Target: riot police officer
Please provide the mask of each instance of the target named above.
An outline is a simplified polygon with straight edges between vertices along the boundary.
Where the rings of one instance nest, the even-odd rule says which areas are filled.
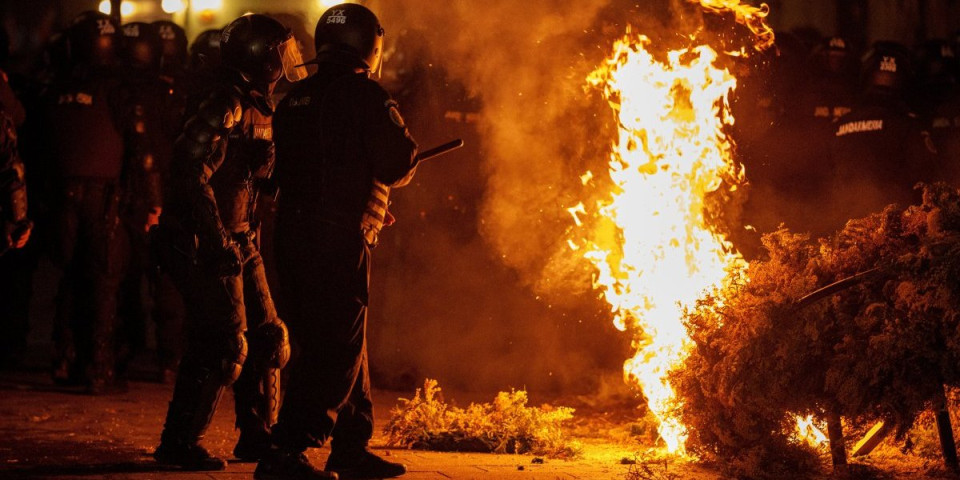
[[[176,83],[184,77],[187,61],[187,42],[186,32],[177,24],[168,20],[160,20],[152,23],[159,36],[161,44],[161,76],[169,83]]]
[[[929,129],[933,142],[942,161],[941,170],[943,180],[955,184],[960,178],[960,90],[957,77],[959,64],[952,43],[940,40],[931,40],[923,44],[918,50],[918,91],[917,105],[925,127]]]
[[[27,255],[22,251],[30,237],[33,225],[28,217],[25,172],[18,145],[17,127],[24,121],[24,109],[11,87],[6,73],[0,69],[0,225],[3,229],[0,242],[0,276],[0,304],[4,305],[0,315],[0,326],[6,334],[0,340],[0,366],[15,365],[25,351],[29,322],[29,302],[33,268],[32,255]],[[5,66],[9,45],[6,31],[0,26],[0,66]]]
[[[192,74],[204,68],[214,68],[220,64],[220,52],[221,30],[217,29],[208,29],[199,34],[189,48],[189,54],[188,69]]]
[[[865,57],[862,69],[863,94],[851,111],[836,122],[831,150],[833,173],[833,207],[823,210],[837,216],[828,222],[833,229],[840,228],[848,220],[880,211],[886,204],[895,203],[905,206],[914,201],[913,187],[917,182],[937,180],[938,167],[934,148],[920,121],[907,104],[906,95],[913,79],[913,62],[909,50],[897,44],[889,42],[877,42]]]
[[[405,186],[415,172],[417,147],[388,93],[369,76],[380,68],[384,32],[376,15],[359,4],[344,4],[329,8],[319,19],[315,32],[318,72],[294,88],[279,105],[275,121],[277,149],[277,182],[284,194],[278,206],[276,252],[283,311],[298,349],[278,422],[272,434],[275,449],[259,463],[254,477],[262,480],[286,478],[303,479],[328,478],[335,472],[344,478],[383,478],[405,474],[405,466],[384,460],[366,449],[373,430],[373,413],[365,338],[370,252],[383,225],[390,187]],[[331,451],[324,472],[312,467],[301,452],[323,445],[332,436]]]
[[[128,268],[122,284],[119,311],[121,319],[119,340],[121,344],[117,373],[122,373],[129,362],[145,346],[147,309],[143,301],[142,288],[145,280],[154,306],[153,319],[156,323],[156,338],[160,381],[171,381],[179,360],[182,319],[182,302],[169,281],[159,275],[150,254],[147,229],[158,222],[162,179],[166,176],[172,154],[172,140],[170,132],[179,128],[178,114],[169,110],[169,87],[160,77],[162,45],[160,36],[155,25],[142,22],[132,22],[123,26],[121,55],[125,96],[124,105],[134,123],[132,135],[139,137],[135,144],[145,151],[132,153],[142,156],[159,174],[148,179],[155,184],[146,185],[133,182],[125,186],[128,192],[123,211],[123,222],[130,242]]]
[[[54,372],[55,380],[86,383],[91,393],[109,392],[120,386],[115,376],[117,298],[119,286],[125,267],[126,231],[121,225],[121,213],[132,195],[141,195],[155,208],[159,208],[158,192],[141,191],[135,194],[126,186],[133,184],[157,186],[156,171],[139,133],[116,68],[117,53],[119,48],[118,26],[113,19],[98,12],[87,12],[80,15],[67,32],[72,70],[63,81],[51,89],[43,130],[48,135],[49,159],[57,173],[56,228],[57,249],[53,254],[64,270],[58,300],[55,331],[59,353]]]
[[[850,111],[856,97],[858,65],[855,54],[847,39],[840,36],[833,36],[825,39],[810,55],[809,62],[813,74],[800,105],[800,115],[813,119],[816,125],[827,125],[829,129],[832,123]]]
[[[220,64],[221,54],[220,50],[221,30],[211,29],[200,33],[189,48],[189,60],[187,68],[187,75],[184,75],[181,90],[186,99],[186,104],[196,104],[200,99],[208,85],[215,82],[218,68]]]
[[[156,30],[160,38],[161,51],[160,78],[167,86],[168,92],[164,113],[170,116],[169,123],[175,126],[174,133],[174,138],[179,135],[188,101],[190,79],[186,69],[187,55],[187,38],[184,29],[172,21],[166,20],[159,20],[151,24]]]
[[[24,247],[29,239],[32,228],[32,224],[27,216],[27,200],[24,167],[18,153],[16,126],[12,118],[8,113],[4,104],[0,104],[0,218],[0,224],[2,224],[2,237],[0,237],[0,252],[6,253],[9,249],[19,249]]]
[[[197,105],[187,107],[192,112],[174,146],[174,158],[157,240],[160,244],[161,265],[173,276],[183,295],[187,313],[188,346],[181,363],[160,443],[154,455],[159,462],[194,470],[223,470],[225,461],[210,455],[199,443],[207,429],[225,386],[234,385],[237,425],[241,433],[233,454],[243,461],[257,460],[269,444],[268,433],[278,410],[280,371],[290,356],[287,329],[277,314],[266,280],[258,245],[254,211],[257,199],[267,185],[274,163],[271,118],[274,109],[269,99],[276,82],[285,74],[291,82],[305,77],[298,48],[289,30],[272,18],[252,13],[232,21],[223,31],[222,62],[216,81]]]

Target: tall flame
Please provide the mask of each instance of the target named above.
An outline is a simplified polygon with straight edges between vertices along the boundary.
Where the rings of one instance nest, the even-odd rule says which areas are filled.
[[[683,361],[690,342],[682,322],[684,308],[691,307],[704,292],[717,289],[747,266],[744,260],[704,217],[705,197],[721,188],[735,190],[743,181],[743,170],[732,160],[732,146],[723,129],[734,122],[728,107],[728,95],[736,88],[736,80],[729,71],[716,65],[717,51],[705,45],[668,52],[663,62],[649,52],[650,39],[629,31],[615,46],[610,58],[587,78],[589,84],[601,90],[619,120],[619,135],[609,159],[609,175],[614,186],[609,197],[590,208],[581,204],[569,209],[577,225],[577,237],[569,240],[570,247],[592,262],[596,270],[594,284],[612,308],[617,329],[634,332],[635,355],[624,363],[625,380],[640,386],[654,415],[658,418],[660,435],[670,453],[682,452],[687,431],[672,412],[677,401],[666,376],[669,370]],[[773,41],[772,32],[763,22],[767,9],[739,5],[739,0],[699,0],[709,10],[731,10],[739,20],[756,32],[758,45]],[[586,215],[597,216],[598,222],[583,222]]]
[[[740,0],[699,0],[700,5],[706,9],[717,12],[723,12],[730,11],[736,16],[737,22],[746,26],[756,36],[756,42],[751,46],[757,50],[764,50],[774,45],[775,36],[772,28],[764,22],[769,14],[769,8],[767,4],[762,4],[758,7],[740,3]]]

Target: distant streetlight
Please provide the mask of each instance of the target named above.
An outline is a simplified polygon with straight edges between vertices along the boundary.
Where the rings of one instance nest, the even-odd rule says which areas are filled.
[[[135,12],[136,8],[135,4],[133,2],[125,1],[121,3],[121,16],[125,17],[131,15]],[[110,0],[102,0],[99,4],[98,9],[100,12],[108,15],[111,14],[111,4]]]
[[[353,3],[347,0],[316,0],[318,6],[321,10],[325,10],[333,6],[344,3]]]
[[[191,8],[199,11],[210,10],[218,10],[222,8],[223,0],[192,0],[191,4]]]
[[[164,12],[168,14],[172,14],[182,12],[186,7],[186,3],[182,0],[162,0],[161,7]]]

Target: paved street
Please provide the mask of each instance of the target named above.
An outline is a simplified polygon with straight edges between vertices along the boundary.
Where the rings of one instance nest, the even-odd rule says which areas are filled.
[[[213,473],[191,473],[161,468],[153,462],[150,453],[155,448],[172,387],[148,382],[132,382],[128,393],[122,395],[91,397],[69,389],[54,387],[44,373],[0,374],[0,478],[84,479],[97,478],[112,479],[250,479],[255,465],[231,462],[226,471]],[[628,468],[619,461],[632,455],[630,448],[595,439],[584,439],[585,451],[582,458],[572,461],[541,459],[527,455],[502,455],[446,453],[385,449],[380,431],[398,397],[413,393],[376,392],[378,429],[373,444],[378,453],[406,464],[410,472],[404,478],[409,480],[458,479],[626,479]],[[204,443],[213,453],[229,457],[237,435],[232,426],[232,397],[226,394]],[[328,452],[328,448],[308,453],[312,461],[322,466]],[[713,478],[688,470],[682,478]]]

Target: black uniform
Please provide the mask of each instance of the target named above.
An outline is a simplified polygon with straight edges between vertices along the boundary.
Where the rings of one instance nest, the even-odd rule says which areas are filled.
[[[919,83],[916,100],[918,112],[923,120],[924,125],[929,131],[934,144],[942,161],[943,180],[955,184],[960,178],[960,89],[957,84],[958,64],[952,44],[944,41],[931,41],[924,44],[918,51],[920,68]]]
[[[954,184],[960,184],[960,90],[940,104],[935,106],[926,121],[927,125],[930,130],[931,137],[941,160],[940,171],[942,180]]]
[[[48,106],[46,131],[50,133],[50,157],[59,175],[56,238],[59,244],[54,256],[64,268],[64,276],[58,298],[58,309],[55,333],[59,357],[54,373],[59,380],[77,376],[63,370],[76,354],[77,366],[87,369],[86,376],[94,383],[109,383],[113,380],[115,356],[115,334],[119,283],[124,273],[128,242],[121,224],[121,213],[134,194],[129,185],[143,185],[145,189],[135,193],[159,209],[158,174],[146,149],[139,145],[143,135],[137,132],[134,106],[126,102],[127,97],[118,76],[110,70],[78,68],[79,73],[52,92]]]
[[[836,124],[835,137],[831,150],[833,173],[833,208],[826,210],[835,216],[830,223],[833,229],[840,228],[849,219],[861,217],[879,211],[888,204],[895,203],[905,206],[916,200],[913,188],[917,182],[938,180],[940,169],[934,146],[919,120],[900,99],[890,94],[870,93]]]
[[[146,343],[146,322],[148,315],[143,293],[144,279],[154,307],[153,318],[156,323],[157,350],[160,366],[160,379],[172,381],[181,351],[182,302],[168,278],[160,276],[151,257],[146,226],[155,225],[161,203],[161,184],[168,171],[175,137],[171,132],[180,128],[179,112],[171,111],[171,87],[159,76],[160,58],[159,37],[151,24],[133,23],[124,26],[124,66],[122,78],[125,95],[124,104],[128,117],[134,122],[132,135],[138,136],[135,144],[141,151],[131,152],[150,164],[150,168],[158,173],[146,179],[135,178],[125,186],[127,193],[122,215],[128,238],[130,242],[128,268],[121,285],[119,312],[121,319],[121,346],[117,372],[121,374],[132,358],[144,348]],[[143,184],[141,180],[149,180],[152,184]]]
[[[260,189],[271,173],[274,160],[270,111],[256,109],[237,72],[223,68],[216,83],[195,110],[174,147],[173,164],[159,234],[162,267],[174,278],[185,300],[188,343],[181,365],[160,445],[195,445],[202,437],[211,420],[223,388],[233,384],[236,402],[237,423],[242,436],[255,436],[265,442],[279,405],[279,373],[289,356],[287,332],[274,307],[257,244],[254,210]]]
[[[278,269],[283,297],[283,310],[298,348],[297,360],[291,367],[290,380],[275,433],[275,442],[288,450],[301,450],[322,445],[332,434],[334,450],[363,449],[372,435],[373,423],[365,336],[370,251],[361,229],[361,220],[368,206],[374,182],[393,187],[405,185],[415,172],[417,147],[389,95],[378,84],[352,68],[332,63],[320,63],[318,73],[294,87],[279,105],[275,120],[278,162],[277,181],[283,194],[279,205],[276,236]]]
[[[900,45],[888,42],[876,42],[863,62],[864,94],[852,111],[837,121],[831,152],[833,172],[833,207],[825,210],[836,216],[832,221],[832,228],[839,229],[848,219],[861,217],[879,211],[888,204],[895,203],[905,206],[915,201],[913,187],[918,181],[936,181],[940,176],[935,149],[919,118],[911,112],[905,100],[912,78],[911,55]]]
[[[31,225],[27,215],[27,199],[24,166],[18,151],[16,117],[19,112],[22,123],[22,107],[14,96],[0,93],[0,228],[2,232],[0,241],[0,283],[0,325],[5,333],[0,341],[0,362],[16,361],[26,348],[26,338],[29,326],[28,310],[32,279],[29,256],[10,249],[16,248],[19,238],[30,231]],[[10,90],[5,74],[0,70],[0,92]]]

